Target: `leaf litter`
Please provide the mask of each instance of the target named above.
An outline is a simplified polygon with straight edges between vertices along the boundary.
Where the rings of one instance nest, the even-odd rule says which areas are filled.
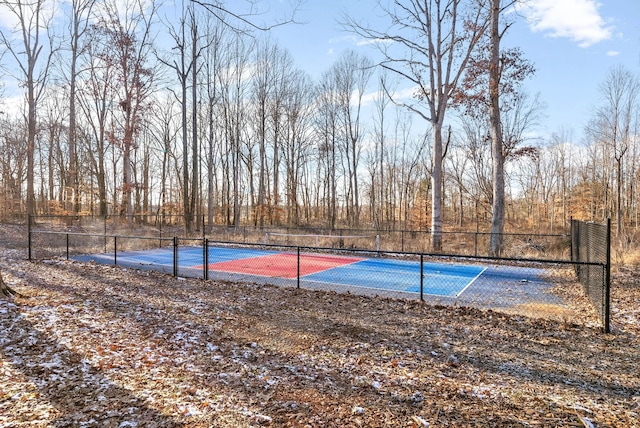
[[[639,286],[626,276],[624,286],[613,287],[614,333],[604,335],[590,324],[560,322],[462,307],[432,306],[409,301],[273,287],[175,278],[162,274],[56,260],[31,264],[10,250],[0,259],[4,279],[29,298],[0,302],[0,427],[258,427],[262,426],[321,427],[553,426],[640,427],[640,355],[638,314]]]

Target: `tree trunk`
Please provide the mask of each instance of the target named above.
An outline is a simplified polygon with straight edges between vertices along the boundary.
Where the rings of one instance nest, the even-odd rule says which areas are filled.
[[[133,203],[132,199],[133,181],[133,172],[131,156],[132,138],[132,131],[129,124],[129,126],[125,126],[124,147],[122,162],[123,162],[123,172],[124,176],[123,189],[123,201],[122,201],[125,211],[127,223],[130,226],[133,222]]]
[[[431,250],[434,252],[440,252],[442,249],[442,183],[443,179],[442,174],[442,159],[443,155],[442,136],[442,126],[439,122],[434,128],[433,164],[432,179],[432,201],[431,240]]]
[[[192,109],[191,113],[192,131],[192,166],[191,191],[189,205],[189,213],[192,220],[194,220],[194,215],[199,214],[197,208],[199,205],[199,197],[200,193],[199,186],[199,161],[198,125],[197,121],[198,113],[198,99],[197,84],[198,70],[197,61],[199,54],[197,45],[198,37],[198,30],[193,10],[192,8],[191,13],[192,47],[191,70],[192,88],[191,86]],[[200,221],[195,219],[195,229],[199,231]]]
[[[76,78],[77,72],[76,67],[78,46],[77,48],[77,33],[73,41],[70,76],[69,109],[68,149],[69,163],[68,175],[70,184],[67,187],[70,194],[67,198],[72,203],[72,212],[77,215],[80,211],[79,182],[76,142]]]
[[[36,215],[36,205],[34,185],[34,163],[35,151],[36,127],[36,104],[34,84],[35,85],[32,75],[32,71],[30,68],[27,80],[28,103],[27,130],[28,131],[27,142],[27,215]]]
[[[489,256],[498,256],[502,253],[503,241],[502,237],[504,226],[505,195],[504,190],[504,160],[500,111],[499,106],[499,60],[500,41],[499,26],[500,0],[491,0],[491,20],[490,24],[491,52],[489,71],[489,90],[490,104],[489,109],[493,167],[493,186],[492,217]]]
[[[181,81],[181,113],[182,135],[183,151],[182,156],[183,192],[182,196],[183,202],[183,211],[186,235],[188,235],[192,232],[193,214],[191,211],[190,196],[189,190],[190,186],[189,161],[189,146],[187,122],[187,77],[185,71],[184,58],[185,52],[181,51],[182,66],[179,72]]]

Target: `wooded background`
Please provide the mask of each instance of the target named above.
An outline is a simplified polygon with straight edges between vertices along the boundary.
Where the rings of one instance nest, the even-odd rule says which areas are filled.
[[[286,19],[263,25],[212,3],[186,2],[181,15],[168,22],[158,11],[159,3],[74,0],[53,14],[48,1],[0,1],[0,9],[14,19],[15,27],[2,30],[0,44],[4,83],[17,82],[24,96],[20,105],[4,105],[0,120],[0,220],[7,222],[26,219],[26,214],[87,214],[132,216],[147,213],[183,216],[188,229],[203,215],[209,225],[276,225],[404,229],[431,229],[435,185],[444,229],[489,230],[493,211],[495,156],[492,151],[488,96],[490,62],[489,3],[479,0],[442,2],[442,20],[433,10],[423,11],[424,23],[437,22],[449,29],[457,22],[466,44],[454,45],[453,39],[435,39],[436,46],[452,47],[452,58],[409,48],[417,27],[364,28],[346,18],[345,29],[373,39],[385,37],[404,41],[404,50],[392,51],[379,44],[375,59],[354,51],[346,51],[315,80],[297,65],[294,58],[269,35],[268,26],[288,23]],[[505,212],[507,229],[546,232],[566,231],[570,217],[600,221],[612,216],[616,233],[631,242],[639,222],[637,180],[640,163],[638,132],[639,77],[618,66],[598,86],[601,96],[587,127],[577,135],[570,127],[536,138],[544,123],[544,108],[537,96],[526,92],[526,81],[536,70],[519,49],[501,49],[500,54],[500,110],[505,176]],[[426,78],[435,65],[449,63],[460,80]],[[402,78],[418,88],[409,102],[399,97]],[[395,1],[395,5],[418,9],[420,1]],[[391,17],[401,18],[401,8],[387,11]],[[514,2],[497,2],[502,11]],[[434,157],[434,139],[442,144]],[[434,167],[442,176],[434,181]]]

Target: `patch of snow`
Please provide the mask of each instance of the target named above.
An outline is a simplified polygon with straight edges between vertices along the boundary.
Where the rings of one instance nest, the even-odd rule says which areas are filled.
[[[352,409],[352,414],[362,415],[365,413],[365,409],[362,407],[358,406],[354,406]]]
[[[254,417],[255,421],[260,424],[269,424],[272,422],[272,418],[266,415],[258,414],[257,413]]]
[[[430,423],[425,420],[419,416],[413,416],[412,419],[415,425],[426,428],[430,427]]]

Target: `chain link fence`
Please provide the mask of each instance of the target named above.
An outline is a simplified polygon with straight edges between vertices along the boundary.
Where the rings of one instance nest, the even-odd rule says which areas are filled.
[[[427,230],[303,227],[289,227],[227,226],[207,225],[204,217],[198,217],[190,234],[186,233],[183,216],[176,215],[147,214],[128,217],[121,216],[73,215],[68,216],[42,215],[30,217],[29,226],[34,230],[148,237],[208,238],[217,241],[251,244],[269,243],[296,246],[367,249],[395,252],[429,253],[431,249],[431,232]],[[561,260],[570,260],[570,234],[503,233],[503,257],[510,258]],[[488,256],[490,232],[478,231],[442,231],[442,254],[473,256]]]
[[[362,238],[362,245],[370,248],[340,248],[293,245],[278,243],[247,243],[183,237],[99,234],[31,228],[29,232],[29,257],[35,259],[67,258],[87,262],[96,262],[144,270],[155,270],[179,277],[188,277],[247,284],[257,284],[322,291],[418,300],[435,305],[457,305],[482,308],[522,315],[557,319],[566,322],[598,323],[598,315],[584,295],[582,285],[578,283],[574,272],[577,263],[581,267],[590,263],[565,260],[506,258],[499,259],[472,255],[444,255],[419,252],[375,250],[375,238]]]
[[[598,311],[605,332],[610,332],[610,290],[611,244],[611,223],[609,219],[605,225],[571,219],[571,259],[575,264],[575,272],[579,282],[583,285],[585,293]]]
[[[580,302],[578,306],[595,308],[596,316],[605,331],[610,331],[610,226],[572,220],[570,234],[503,234],[504,251],[500,259],[487,256],[489,234],[482,232],[443,232],[443,254],[429,254],[430,235],[427,231],[304,228],[205,227],[203,220],[193,236],[186,236],[181,216],[144,215],[127,219],[119,216],[38,216],[29,219],[29,259],[43,259],[55,257],[79,258],[138,268],[159,270],[176,276],[273,285],[416,299],[437,303],[464,304],[502,310],[539,314],[555,307],[566,318],[567,299],[575,303],[580,297],[575,291],[580,290],[590,303]],[[483,274],[471,279],[462,291],[456,292],[456,281],[445,275],[432,273],[448,270],[452,266],[485,266]],[[341,267],[341,262],[365,267],[351,270]],[[333,277],[321,273],[323,266],[336,273]]]
[[[431,232],[427,230],[403,230],[354,229],[340,228],[335,229],[319,228],[269,227],[260,228],[249,226],[234,227],[220,226],[205,226],[206,236],[216,240],[249,243],[262,243],[266,235],[280,239],[276,242],[292,245],[314,246],[318,238],[331,237],[332,245],[337,248],[341,238],[342,247],[353,247],[354,236],[360,241],[368,240],[369,247],[373,248],[372,242],[377,238],[381,251],[414,252],[428,253],[431,248]],[[540,258],[556,260],[568,260],[570,256],[570,235],[565,234],[503,233],[503,256],[509,258]],[[488,256],[490,233],[479,231],[442,231],[443,245],[442,254],[474,256]]]

